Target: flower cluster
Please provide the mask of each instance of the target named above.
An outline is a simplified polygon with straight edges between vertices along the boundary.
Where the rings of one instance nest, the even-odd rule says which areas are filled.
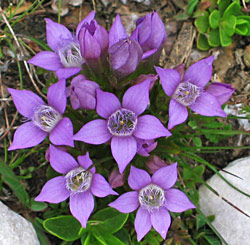
[[[26,122],[15,131],[13,143],[8,150],[24,149],[38,145],[49,135],[50,146],[46,152],[46,159],[50,161],[52,168],[62,175],[51,179],[46,183],[35,200],[53,203],[59,203],[69,198],[69,206],[72,214],[81,224],[85,228],[88,220],[94,208],[94,196],[103,198],[109,195],[119,195],[111,189],[123,186],[126,182],[124,172],[127,167],[133,160],[136,154],[146,157],[158,146],[157,138],[171,136],[170,130],[177,125],[183,123],[188,117],[188,107],[195,112],[205,116],[226,116],[221,107],[231,96],[234,90],[230,85],[215,82],[209,83],[212,73],[213,55],[207,58],[197,62],[189,67],[184,74],[184,66],[180,66],[174,69],[165,69],[155,66],[156,74],[141,74],[142,68],[157,65],[163,47],[167,39],[167,35],[164,25],[156,12],[150,13],[136,21],[136,28],[129,37],[118,14],[108,32],[95,21],[95,13],[93,10],[77,27],[75,35],[64,26],[46,18],[47,42],[52,51],[42,51],[29,60],[29,63],[54,72],[58,78],[58,82],[51,85],[48,89],[47,96],[48,104],[32,92],[24,90],[17,90],[8,88],[18,112],[26,118]],[[138,242],[148,233],[152,226],[165,239],[171,220],[169,212],[181,212],[195,207],[189,200],[185,194],[173,187],[177,179],[177,163],[168,165],[156,155],[148,163],[148,169],[152,177],[144,170],[131,166],[128,180],[128,184],[133,191],[123,194],[115,201],[109,204],[121,212],[127,213],[135,211],[138,207],[135,222]],[[87,151],[75,160],[70,154],[70,147],[74,147],[74,141],[80,141],[83,146],[93,145],[110,144],[111,154],[118,165],[118,169],[113,166],[113,170],[109,177],[110,185],[104,177],[96,172],[95,164],[91,160]],[[150,113],[150,92],[158,77],[165,93],[170,97],[168,129],[163,122]],[[96,110],[96,115],[84,125],[79,125],[80,130],[76,132],[70,119],[64,115],[68,96],[73,110],[92,110]],[[123,95],[122,100],[118,99]],[[126,91],[122,90],[126,86]]]

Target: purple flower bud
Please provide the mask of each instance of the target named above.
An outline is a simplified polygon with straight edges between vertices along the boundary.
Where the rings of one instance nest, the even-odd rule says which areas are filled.
[[[123,186],[124,182],[124,174],[120,174],[118,169],[116,167],[115,170],[114,168],[109,176],[109,180],[108,178],[110,184],[112,188],[116,188],[122,186]]]
[[[137,153],[142,156],[149,156],[149,153],[154,150],[157,146],[157,142],[156,142],[153,140],[143,140],[138,138],[137,141]]]
[[[204,90],[209,93],[213,95],[218,101],[221,105],[227,102],[230,98],[234,92],[235,90],[232,86],[231,84],[226,84],[217,82],[213,82]]]
[[[67,94],[70,98],[71,104],[73,109],[87,109],[91,110],[95,109],[96,105],[96,89],[100,87],[99,86],[98,84],[92,81],[86,79],[86,77],[82,75],[79,75],[72,79],[71,84],[68,88]]]
[[[113,45],[109,48],[109,55],[110,63],[111,67],[118,76],[123,77],[135,71],[138,65],[142,58],[143,52],[139,44],[136,40],[124,39],[123,39]]]
[[[89,21],[91,22],[86,22],[83,24],[81,29],[79,33],[79,40],[82,57],[86,60],[91,59],[99,59],[106,50],[107,50],[109,41],[108,32],[94,20]]]
[[[153,13],[149,13],[145,16],[137,20],[136,27],[130,38],[138,41],[142,48],[144,52],[155,49],[160,49],[167,39],[167,35],[165,27],[159,16],[156,12],[151,12]]]
[[[152,89],[155,83],[158,78],[158,75],[151,74],[145,75],[143,74],[141,75],[135,79],[134,84],[138,84],[144,82],[145,80],[150,79],[151,81],[150,86],[150,90]]]
[[[167,166],[166,162],[161,159],[157,156],[153,155],[155,156],[150,157],[150,159],[146,162],[146,166],[148,171],[150,174],[154,174],[157,170],[163,167],[166,167]]]

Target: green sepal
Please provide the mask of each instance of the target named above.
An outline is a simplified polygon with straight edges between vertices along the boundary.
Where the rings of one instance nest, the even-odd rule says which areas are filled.
[[[200,15],[195,21],[195,25],[200,33],[206,33],[209,27],[209,14],[206,10],[201,17]]]
[[[211,46],[210,46],[206,37],[204,34],[199,33],[197,39],[197,48],[204,51],[209,50]]]
[[[216,29],[219,25],[220,19],[221,18],[220,14],[218,10],[213,10],[211,14],[209,16],[209,24],[212,29]]]

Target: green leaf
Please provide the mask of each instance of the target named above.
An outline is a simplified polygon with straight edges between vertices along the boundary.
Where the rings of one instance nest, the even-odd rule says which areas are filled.
[[[24,187],[19,181],[17,177],[12,170],[7,164],[0,160],[0,170],[1,178],[12,190],[21,203],[25,206],[28,207],[30,203],[30,199],[29,196]]]
[[[223,29],[225,33],[229,36],[232,36],[234,34],[236,25],[236,17],[232,15],[230,16],[226,17],[228,18],[223,18],[223,22],[222,20],[220,24],[220,29]]]
[[[221,17],[222,16],[224,12],[227,8],[231,2],[231,0],[219,0],[218,2],[218,6]]]
[[[216,29],[219,25],[220,18],[220,14],[218,10],[213,10],[213,11],[209,16],[209,24],[212,29]]]
[[[205,51],[210,49],[210,46],[206,37],[206,36],[200,33],[199,32],[197,39],[197,47],[198,49],[203,50]]]
[[[100,245],[100,242],[97,240],[96,239],[93,235],[92,233],[85,233],[87,234],[87,238],[85,235],[81,237],[81,244],[84,245]]]
[[[34,211],[40,211],[46,208],[47,208],[48,204],[47,206],[47,203],[42,202],[38,202],[33,199],[31,199],[31,210]]]
[[[114,235],[118,238],[125,244],[131,244],[131,241],[130,236],[128,232],[125,228],[120,229],[118,232],[117,231]]]
[[[78,220],[76,220],[73,216],[67,215],[65,216],[60,216],[47,219],[43,222],[43,225],[46,230],[50,233],[59,238],[66,241],[73,241],[77,239],[81,236],[80,232],[82,227]]]
[[[201,147],[202,146],[202,142],[200,138],[198,137],[194,137],[193,140],[194,145],[198,147]]]
[[[250,34],[250,16],[237,16],[236,26],[235,33],[239,34],[240,35],[245,35],[249,36]]]
[[[221,28],[219,29],[220,39],[221,45],[224,47],[226,47],[232,44],[232,37],[227,35],[223,28]]]
[[[198,2],[198,0],[189,0],[188,2],[187,11],[188,15],[191,15],[193,12]]]
[[[223,15],[223,19],[226,19],[230,17],[231,16],[243,15],[242,14],[241,7],[239,3],[237,1],[233,1],[227,8],[224,13]]]
[[[209,14],[206,10],[203,15],[199,17],[195,20],[195,25],[200,33],[206,33],[209,27]]]
[[[219,28],[211,30],[208,33],[208,39],[207,39],[210,46],[215,47],[221,46],[220,45],[220,39],[219,32]]]
[[[195,174],[199,175],[197,176],[202,176],[204,174],[205,168],[203,165],[198,165],[200,166],[195,166],[193,170]]]
[[[100,229],[95,229],[95,231],[93,231],[93,234],[96,239],[102,244],[105,245],[124,245],[124,243],[116,237],[113,235],[107,232],[105,232]]]
[[[205,219],[204,215],[199,214],[197,215],[196,216],[196,229],[197,231],[201,228],[206,224],[206,217]]]
[[[101,230],[106,232],[110,234],[112,234],[116,232],[121,229],[126,222],[128,218],[129,214],[121,213],[115,209],[109,207],[99,211],[95,214],[94,214],[92,218],[95,220],[100,221],[104,221],[99,224],[95,226],[92,226],[91,229],[97,230],[101,229]]]

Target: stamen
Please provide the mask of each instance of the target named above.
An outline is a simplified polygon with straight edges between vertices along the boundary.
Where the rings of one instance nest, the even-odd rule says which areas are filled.
[[[152,184],[149,184],[149,185],[145,187],[139,191],[139,201],[140,205],[144,207],[150,212],[154,210],[158,210],[164,203],[165,199],[164,190],[160,187],[156,185]]]
[[[185,106],[189,106],[193,104],[200,95],[202,91],[202,89],[191,83],[186,81],[187,82],[184,82],[180,83],[175,92],[173,96],[173,98],[183,105]]]
[[[137,125],[137,118],[134,112],[131,111],[126,109],[119,109],[109,117],[107,125],[109,131],[112,135],[119,136],[128,136],[132,135],[132,134],[135,129]]]
[[[62,45],[62,49],[61,47],[58,51],[58,54],[60,58],[60,60],[64,67],[81,67],[83,63],[83,58],[82,58],[80,49],[79,44],[78,44],[75,42],[69,42],[65,44],[67,45]]]
[[[75,193],[78,193],[87,191],[90,187],[92,180],[93,174],[89,171],[87,171],[81,167],[80,167],[70,171],[65,177],[66,179],[66,188],[71,191]]]
[[[51,106],[43,105],[42,105],[35,111],[32,118],[32,122],[38,127],[42,130],[46,132],[51,132],[52,130],[62,118],[61,114],[52,107]]]

